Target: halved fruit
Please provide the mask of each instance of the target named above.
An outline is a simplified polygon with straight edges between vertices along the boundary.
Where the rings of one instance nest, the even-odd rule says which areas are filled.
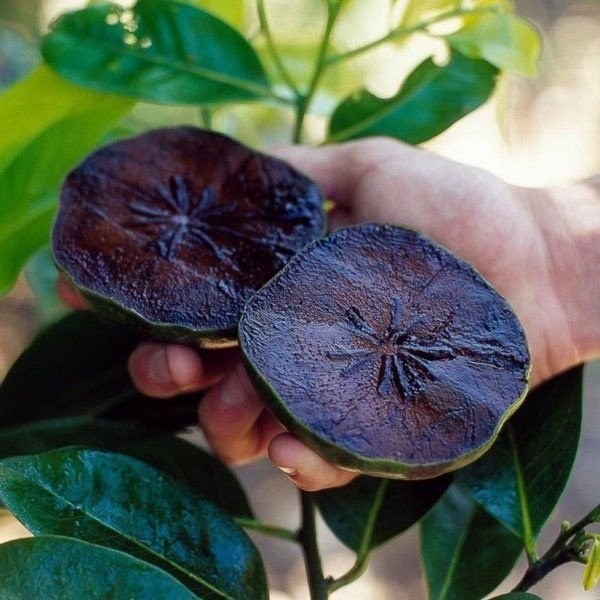
[[[282,161],[254,151],[225,136],[190,127],[181,127],[151,131],[132,139],[116,142],[94,153],[69,175],[62,189],[60,207],[53,232],[53,251],[58,267],[94,306],[115,319],[139,325],[150,335],[160,339],[193,343],[208,347],[236,344],[236,329],[244,302],[301,248],[324,232],[323,198],[315,183]]]
[[[491,445],[503,423],[519,404],[527,391],[530,363],[524,331],[509,305],[472,267],[417,232],[394,226],[366,224],[337,231],[310,244],[246,304],[239,329],[240,344],[250,373],[272,411],[289,430],[327,459],[345,468],[379,476],[415,479],[431,477],[460,467],[475,459]]]

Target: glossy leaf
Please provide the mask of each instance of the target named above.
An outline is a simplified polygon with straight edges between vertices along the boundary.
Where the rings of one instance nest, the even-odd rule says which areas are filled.
[[[85,87],[149,101],[170,104],[216,104],[226,102],[252,100],[268,96],[270,92],[264,72],[252,47],[238,32],[209,13],[193,6],[171,0],[139,0],[131,10],[125,10],[113,5],[100,5],[64,15],[57,21],[53,30],[46,38],[42,47],[42,53],[49,64],[66,78]]]
[[[430,57],[418,66],[408,77],[396,95],[390,98],[380,98],[365,90],[348,98],[337,107],[331,119],[329,141],[337,141],[379,135],[392,136],[412,144],[417,144],[436,136],[485,102],[493,91],[498,73],[497,68],[487,62],[468,58],[455,51],[446,66],[437,66]]]
[[[583,588],[587,591],[595,587],[600,581],[600,536],[596,536],[593,540],[592,546],[589,552],[586,566],[583,575]]]
[[[205,598],[267,598],[266,579],[258,552],[250,540],[228,515],[203,497],[144,463],[123,455],[81,448],[65,448],[39,455],[4,459],[0,463],[0,497],[15,516],[35,534],[53,534],[73,537],[126,552],[166,570],[195,592]],[[35,497],[35,503],[28,502],[31,497]]]
[[[435,503],[442,495],[450,483],[450,477],[443,477],[422,481],[409,482],[362,476],[344,487],[321,491],[315,494],[315,500],[326,523],[340,541],[356,552],[373,549],[391,539],[416,523]]]
[[[10,370],[0,388],[0,428],[33,420],[88,415],[100,415],[109,419],[142,423],[156,428],[174,431],[197,422],[198,393],[185,395],[172,399],[167,403],[162,400],[144,396],[135,389],[126,371],[127,358],[140,340],[138,334],[125,328],[105,323],[93,314],[88,312],[71,314],[44,330],[21,355]]]
[[[199,447],[171,435],[136,424],[91,419],[79,418],[37,421],[6,429],[0,430],[0,458],[41,453],[66,446],[81,445],[122,453],[144,461],[204,496],[230,514],[239,517],[252,518],[252,513],[244,492],[236,478],[228,468]]]
[[[0,294],[6,293],[13,285],[21,269],[32,254],[47,243],[60,183],[69,170],[96,146],[108,129],[131,108],[132,103],[108,96],[88,92],[64,83],[42,66],[20,83],[6,91],[0,98],[0,115],[3,125],[3,135],[0,144],[0,244],[2,251],[0,258]]]
[[[527,76],[537,75],[538,69],[538,63],[541,51],[541,39],[537,30],[528,22],[512,14],[504,14],[497,12],[486,12],[465,16],[464,21],[464,27],[446,38],[452,47],[471,58],[481,58],[503,70]]]
[[[554,508],[568,480],[578,447],[582,415],[582,368],[578,367],[547,382],[530,393],[522,406],[507,424],[490,451],[479,460],[457,474],[458,479],[469,488],[475,499],[491,514],[523,541],[530,551],[538,533]]]
[[[8,600],[45,600],[53,598],[64,600],[105,600],[109,598],[134,598],[138,600],[148,600],[159,598],[166,600],[193,600],[198,598],[166,572],[121,552],[77,540],[56,536],[43,536],[35,538],[16,540],[0,546],[0,596]]]
[[[92,414],[97,414],[111,406],[137,394],[126,371],[127,358],[140,339],[128,329],[105,324],[90,312],[72,313],[39,334],[11,368],[0,388],[0,427],[5,427],[33,420]]]
[[[99,106],[108,111],[111,106],[117,118],[132,108],[132,103],[113,96],[88,91],[64,81],[46,66],[40,66],[24,79],[0,94],[0,116],[2,114],[3,134],[0,138],[0,169],[4,169],[18,154],[54,124],[63,120],[70,115],[79,115],[92,112]],[[112,125],[112,121],[106,125],[106,130]]]
[[[421,550],[429,591],[429,600],[479,600],[494,589],[507,576],[522,550],[522,545],[518,539],[485,511],[460,487],[453,485],[422,521],[421,528]]]

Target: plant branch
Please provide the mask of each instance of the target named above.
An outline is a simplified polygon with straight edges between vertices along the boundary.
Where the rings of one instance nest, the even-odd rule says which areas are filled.
[[[561,549],[559,552],[552,556],[547,557],[545,556],[534,563],[528,568],[520,582],[515,587],[511,592],[524,592],[528,590],[541,580],[550,572],[561,565],[578,559],[578,554],[570,546]]]
[[[338,578],[328,580],[328,588],[331,593],[338,589],[351,583],[357,579],[363,574],[367,567],[370,555],[373,536],[376,523],[383,500],[389,484],[389,480],[382,479],[372,504],[370,510],[354,565],[345,574]]]
[[[585,535],[584,528],[597,520],[597,516],[600,511],[600,505],[598,505],[579,521],[563,530],[544,555],[530,564],[522,579],[512,591],[517,592],[525,592],[541,580],[550,572],[562,564],[573,561],[582,562],[582,555],[586,544],[590,538]]]
[[[342,6],[343,2],[340,2],[334,5],[328,5],[327,19],[323,35],[321,39],[313,74],[306,93],[298,95],[296,117],[293,135],[293,141],[299,144],[302,140],[302,131],[305,118],[326,65],[326,57],[327,49],[336,19]]]
[[[293,542],[298,542],[298,532],[285,528],[264,523],[258,520],[239,517],[235,517],[235,522],[240,526],[244,528],[253,530],[263,534]]]
[[[326,581],[323,575],[321,559],[319,553],[317,541],[315,517],[315,509],[313,499],[309,492],[300,491],[302,522],[301,528],[298,534],[298,540],[302,546],[307,573],[309,587],[311,600],[326,600],[329,594]]]
[[[419,31],[423,31],[435,24],[454,18],[466,15],[489,12],[495,12],[499,10],[500,5],[490,5],[471,9],[458,7],[421,21],[409,26],[401,26],[391,31],[384,36],[373,41],[338,55],[330,57],[326,62],[326,67],[329,67],[340,62],[353,58],[376,48],[386,43],[397,40]]]
[[[600,511],[600,504],[599,504],[580,520],[568,528],[564,529],[549,549],[546,554],[559,551],[561,547],[567,543],[580,533],[588,525],[596,521],[596,516]]]
[[[261,30],[265,37],[268,49],[274,64],[282,79],[294,93],[297,98],[302,95],[284,64],[280,56],[270,29],[266,12],[266,8],[263,0],[257,0],[257,11]]]

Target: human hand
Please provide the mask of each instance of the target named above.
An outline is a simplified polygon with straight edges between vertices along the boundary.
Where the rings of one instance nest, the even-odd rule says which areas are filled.
[[[484,171],[449,161],[430,153],[382,138],[323,148],[290,147],[277,153],[316,180],[337,206],[330,215],[332,227],[366,221],[395,223],[419,230],[475,266],[512,305],[527,334],[533,362],[532,382],[537,383],[585,359],[600,354],[597,289],[573,295],[573,290],[596,279],[582,257],[587,250],[597,253],[600,224],[600,203],[594,191],[584,186],[571,190],[572,198],[565,191],[529,190],[510,185]],[[284,431],[257,396],[234,350],[199,352],[188,347],[146,343],[133,353],[128,366],[135,384],[147,395],[166,398],[184,392],[210,388],[199,406],[199,421],[216,454],[227,463],[245,462],[266,454],[300,487],[308,491],[345,484],[356,475],[334,467]]]

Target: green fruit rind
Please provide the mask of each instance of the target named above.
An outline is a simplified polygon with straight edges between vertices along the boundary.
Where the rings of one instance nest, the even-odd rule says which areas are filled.
[[[226,329],[205,329],[186,327],[176,323],[154,322],[114,299],[97,294],[72,280],[68,273],[57,264],[57,269],[63,277],[89,304],[91,308],[107,321],[130,327],[152,339],[190,345],[206,349],[220,349],[238,346],[238,341],[236,335],[237,327]]]
[[[91,154],[67,176],[62,187],[59,208],[54,223],[51,248],[58,268],[96,311],[111,320],[134,327],[157,339],[209,348],[235,347],[238,321],[245,301],[307,243],[323,235],[326,225],[322,193],[317,184],[284,161],[255,150],[221,134],[188,126],[151,130],[135,137],[116,141]]]
[[[238,331],[240,350],[249,376],[263,400],[283,426],[314,451],[332,463],[343,469],[373,476],[411,480],[432,478],[464,467],[484,454],[493,444],[503,426],[523,402],[528,392],[531,369],[531,361],[530,356],[522,374],[523,387],[519,396],[513,401],[506,400],[507,406],[502,414],[498,416],[491,434],[481,444],[459,455],[446,460],[411,462],[394,458],[372,457],[353,451],[347,447],[324,437],[311,428],[309,424],[291,410],[282,395],[268,378],[252,360],[251,337],[247,340],[245,336],[246,325],[255,300],[268,288],[274,285],[296,267],[313,248],[324,242],[321,238],[310,243],[278,272],[246,305],[242,314]],[[467,265],[491,290],[495,290],[473,267],[437,244],[434,244],[453,257],[462,265]],[[428,242],[433,244],[427,237],[404,227],[400,229],[409,230]],[[506,300],[502,299],[511,313],[518,324],[518,320]],[[522,329],[524,350],[529,353]],[[383,229],[398,228],[392,225],[383,225]]]
[[[512,416],[526,398],[528,391],[528,386],[498,423],[492,435],[487,442],[469,453],[452,462],[436,462],[421,464],[402,463],[396,460],[373,459],[354,453],[331,442],[318,435],[291,413],[280,396],[247,357],[243,342],[239,341],[244,364],[253,383],[266,404],[283,426],[305,444],[330,462],[345,470],[377,477],[408,480],[428,479],[463,468],[483,455],[492,446],[505,422]],[[526,377],[529,381],[531,366]]]

